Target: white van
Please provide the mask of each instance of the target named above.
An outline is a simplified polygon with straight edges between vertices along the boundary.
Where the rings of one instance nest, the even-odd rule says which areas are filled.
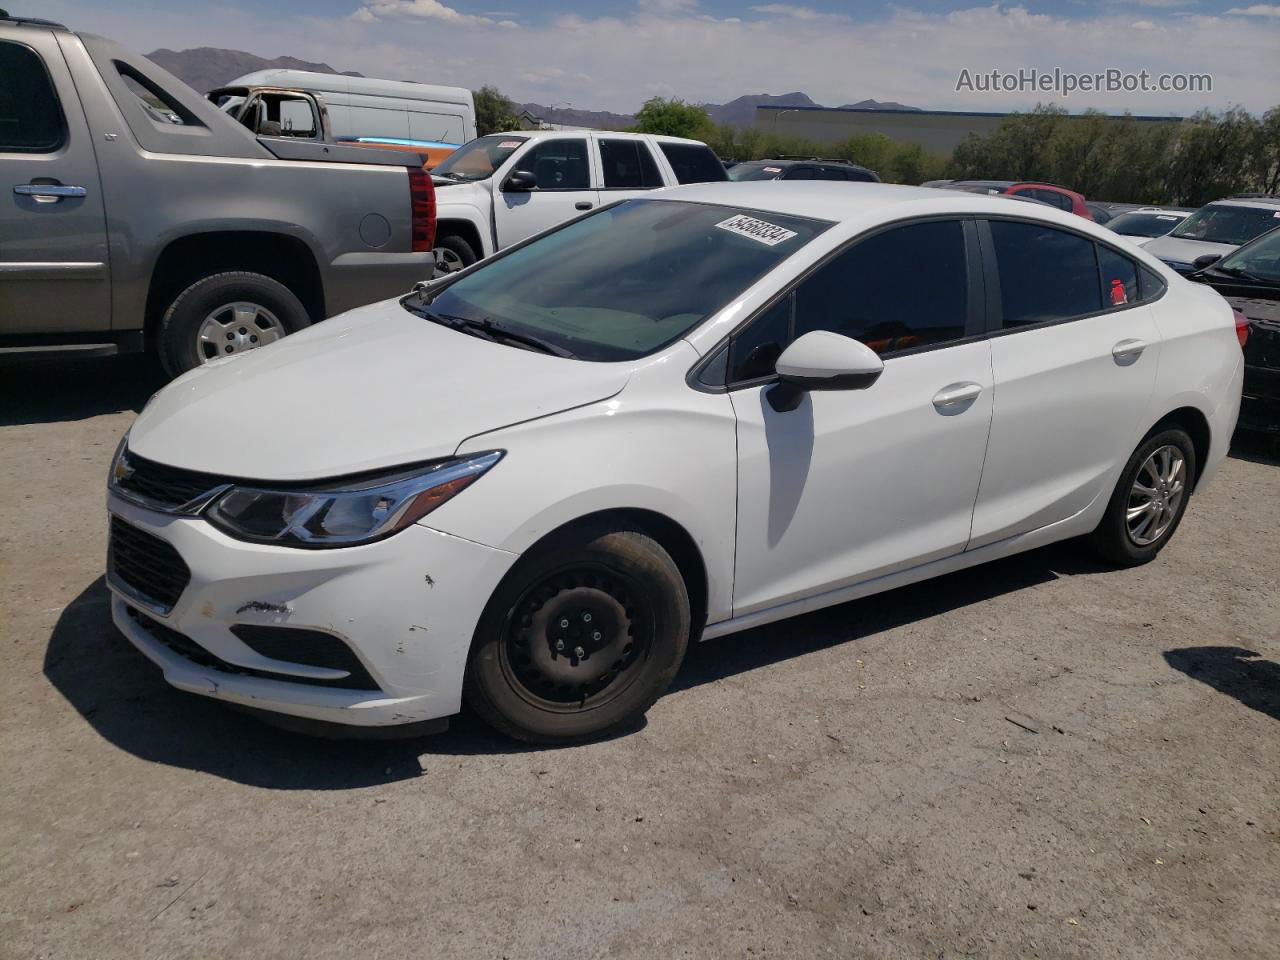
[[[270,69],[243,75],[227,86],[269,86],[299,89],[318,93],[326,104],[334,137],[411,146],[452,148],[476,138],[475,112],[472,93],[465,88],[284,69]]]

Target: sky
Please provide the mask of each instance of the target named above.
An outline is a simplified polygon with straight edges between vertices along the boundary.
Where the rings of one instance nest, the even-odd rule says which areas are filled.
[[[820,103],[835,105],[866,99],[893,100],[927,109],[990,110],[1024,109],[1051,100],[1073,111],[1090,108],[1150,115],[1180,115],[1237,105],[1258,113],[1280,103],[1280,1],[1259,4],[1244,0],[1031,0],[1017,5],[985,5],[969,0],[884,4],[806,0],[802,3],[672,0],[166,0],[162,3],[121,0],[1,0],[12,14],[49,17],[77,29],[104,34],[144,54],[156,48],[230,47],[269,57],[290,55],[373,76],[471,87],[493,83],[517,101],[632,112],[651,96],[677,96],[692,102],[722,102],[743,94],[803,91]],[[1213,92],[1077,93],[1067,97],[1026,91],[988,93],[955,89],[961,73],[1056,69],[1081,74],[1108,70],[1210,74]]]

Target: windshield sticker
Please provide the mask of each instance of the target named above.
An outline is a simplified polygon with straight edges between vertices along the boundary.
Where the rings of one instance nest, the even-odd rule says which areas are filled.
[[[1176,221],[1181,218],[1176,216],[1168,215],[1157,215],[1157,219],[1163,220]]]
[[[1280,218],[1280,211],[1273,213],[1273,218]]]
[[[763,168],[764,172],[774,173],[778,173],[782,171],[782,168],[774,166],[766,166]]]
[[[498,149],[513,149],[519,147],[522,141],[512,140],[503,141],[498,144]]]
[[[769,246],[775,246],[797,236],[797,233],[766,221],[740,214],[718,223],[716,227],[744,236]]]

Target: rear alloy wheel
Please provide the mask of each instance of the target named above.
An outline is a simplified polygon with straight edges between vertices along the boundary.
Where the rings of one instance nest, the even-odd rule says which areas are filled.
[[[236,271],[215,274],[191,284],[174,299],[161,320],[158,346],[161,359],[167,373],[173,378],[195,367],[213,360],[246,352],[276,341],[309,325],[310,320],[303,304],[287,287],[273,279],[256,273]]]
[[[542,743],[569,742],[598,736],[638,719],[668,686],[684,655],[690,628],[688,595],[678,568],[662,546],[639,530],[596,530],[580,532],[524,557],[498,587],[479,623],[468,671],[467,696],[474,709],[495,728],[516,738]]]
[[[1121,475],[1103,518],[1091,536],[1094,546],[1106,559],[1123,566],[1139,565],[1153,559],[1173,535],[1185,512],[1197,468],[1194,447],[1188,434],[1180,428],[1172,427],[1149,436],[1132,455]]]

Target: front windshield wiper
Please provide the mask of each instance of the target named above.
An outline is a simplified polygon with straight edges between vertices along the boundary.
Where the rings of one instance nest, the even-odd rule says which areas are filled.
[[[564,358],[576,358],[572,352],[551,342],[530,334],[514,331],[499,325],[489,317],[476,319],[443,313],[432,308],[425,297],[419,297],[419,305],[407,308],[417,315],[455,330],[496,342],[505,342]]]

